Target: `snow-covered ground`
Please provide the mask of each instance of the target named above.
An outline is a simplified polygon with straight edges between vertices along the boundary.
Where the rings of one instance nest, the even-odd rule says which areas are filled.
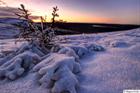
[[[85,45],[89,51],[90,49],[90,51],[80,58],[79,62],[81,66],[81,72],[77,74],[77,77],[79,81],[79,86],[77,89],[77,93],[122,93],[124,89],[140,89],[140,28],[134,30],[115,32],[108,33],[92,34],[88,34],[65,36],[61,36],[59,37],[63,39],[57,42],[59,43],[63,46],[78,47],[85,47]],[[37,78],[36,73],[32,72],[32,71],[22,75],[23,76],[13,81],[7,80],[0,80],[0,93],[50,93],[49,90],[41,86],[37,83]],[[14,42],[11,48],[8,44],[15,41],[13,40],[8,43],[1,40],[0,43],[2,47],[3,45],[7,49],[9,46],[11,50],[12,48],[13,50]],[[97,47],[87,47],[93,44],[98,46]],[[100,47],[99,46],[101,46],[105,49],[99,49]],[[102,51],[97,51],[100,50]]]
[[[13,38],[17,36],[20,32],[18,28],[10,24],[2,23],[0,23],[0,39],[2,39]]]

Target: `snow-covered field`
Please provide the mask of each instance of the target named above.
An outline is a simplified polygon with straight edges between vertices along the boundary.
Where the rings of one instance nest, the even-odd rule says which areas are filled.
[[[88,34],[77,35],[65,36],[61,36],[59,37],[63,39],[57,42],[66,49],[59,50],[59,55],[49,58],[47,59],[49,60],[53,59],[54,60],[50,62],[56,62],[65,58],[66,57],[60,53],[63,53],[67,51],[71,51],[70,48],[76,51],[77,47],[83,51],[78,51],[78,53],[76,52],[76,56],[73,52],[67,53],[65,53],[69,56],[74,56],[79,63],[81,67],[81,72],[76,74],[76,78],[78,79],[79,83],[78,87],[76,87],[76,91],[78,91],[75,93],[121,93],[126,89],[140,89],[140,28],[137,29],[126,31],[114,32],[108,33],[92,34],[86,35]],[[39,85],[38,80],[37,73],[31,70],[31,71],[25,73],[20,77],[13,81],[5,79],[4,80],[0,80],[0,93],[50,93],[50,91],[51,90]],[[3,51],[8,48],[13,49],[18,46],[14,45],[14,40],[7,42],[5,40],[1,40],[0,42],[0,46],[3,46],[7,48],[2,47]],[[76,83],[68,84],[75,81],[71,75],[69,78],[71,82],[67,82],[66,84],[73,85]],[[0,64],[0,72],[2,72],[2,68]],[[38,66],[36,66],[32,69],[37,69]],[[43,86],[44,82],[41,82]],[[12,43],[12,46],[9,45]],[[2,57],[0,60],[3,59]],[[63,74],[66,75],[67,73]],[[88,50],[88,52],[85,51]],[[43,63],[42,60],[41,63]]]
[[[16,37],[20,32],[18,28],[10,24],[2,23],[0,23],[0,39],[4,39]],[[0,20],[0,22],[1,22],[1,21]]]

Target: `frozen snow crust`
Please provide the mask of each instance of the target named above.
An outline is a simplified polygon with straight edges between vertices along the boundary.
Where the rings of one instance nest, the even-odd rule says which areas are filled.
[[[86,45],[80,46],[62,46],[58,45],[53,47],[50,52],[47,49],[46,51],[40,47],[39,47],[37,43],[27,44],[29,43],[24,43],[22,46],[12,53],[0,59],[0,80],[15,80],[21,77],[26,75],[31,72],[36,74],[37,81],[42,87],[50,89],[51,93],[59,93],[66,92],[73,93],[77,93],[76,90],[78,87],[79,86],[79,82],[76,75],[81,72],[80,59],[81,58],[88,53],[92,51],[90,50],[100,51],[104,50],[103,47],[92,44],[93,45],[84,46]]]
[[[24,44],[12,53],[6,56],[4,54],[0,54],[0,93],[122,93],[124,89],[140,89],[140,48],[140,29],[128,30],[130,31],[107,33],[95,34],[91,34],[64,36],[60,36],[63,40],[55,42],[58,43],[49,51],[43,48],[39,47],[37,43],[30,45],[27,43]]]

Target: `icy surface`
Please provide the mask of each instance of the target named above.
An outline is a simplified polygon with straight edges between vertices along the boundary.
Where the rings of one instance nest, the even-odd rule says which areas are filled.
[[[125,89],[140,89],[140,37],[140,29],[134,29],[134,30],[107,33],[95,34],[86,35],[88,34],[79,35],[65,36],[60,36],[63,38],[60,43],[60,41],[57,42],[61,44],[61,46],[62,46],[70,47],[71,45],[74,50],[74,47],[83,47],[87,49],[91,52],[88,52],[82,50],[82,52],[85,55],[81,57],[79,61],[81,65],[82,68],[81,73],[78,74],[79,86],[78,90],[77,88],[77,93],[121,93]],[[0,93],[50,93],[50,91],[49,90],[38,85],[36,81],[37,81],[36,74],[31,72],[28,72],[28,74],[16,80],[11,82],[9,81],[0,81]],[[78,56],[79,56],[77,51],[75,51]],[[98,46],[94,46],[92,45],[100,45]],[[88,46],[91,45],[93,46]]]

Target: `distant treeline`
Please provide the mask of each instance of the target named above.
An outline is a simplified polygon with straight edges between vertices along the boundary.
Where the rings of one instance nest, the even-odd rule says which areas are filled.
[[[109,32],[120,31],[133,29],[138,28],[140,27],[140,25],[136,25],[122,24],[109,24],[95,23],[55,23],[55,27],[58,28],[59,31],[56,33],[61,34],[73,34],[88,33],[96,33]],[[64,31],[66,32],[58,32],[62,29]],[[49,24],[51,23],[46,23]]]
[[[124,24],[113,24],[97,23],[72,23],[62,22],[58,22],[54,24],[55,28],[57,28],[56,30],[56,34],[62,35],[69,34],[74,34],[89,33],[98,33],[107,32],[122,31],[127,30],[134,29],[139,27],[140,29],[140,25],[136,25]],[[16,25],[22,24],[20,25],[26,25],[22,22],[23,21],[16,18],[0,18],[0,23],[4,23]],[[52,24],[50,23],[45,23],[43,24],[48,24],[48,26]],[[40,23],[35,23],[39,25],[37,26],[40,26]]]

